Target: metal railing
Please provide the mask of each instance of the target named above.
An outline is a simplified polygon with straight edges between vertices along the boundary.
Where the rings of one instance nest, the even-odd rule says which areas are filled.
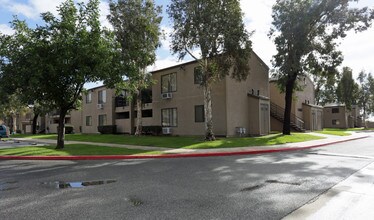
[[[279,106],[272,102],[270,104],[270,113],[273,117],[277,118],[283,122],[284,122],[284,115],[285,109]],[[291,126],[293,124],[294,126],[301,130],[305,129],[304,128],[304,121],[300,118],[295,115],[296,114],[291,113],[291,119],[290,117],[291,122]]]

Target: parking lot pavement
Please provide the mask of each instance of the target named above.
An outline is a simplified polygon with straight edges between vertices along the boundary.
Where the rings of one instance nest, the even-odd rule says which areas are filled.
[[[45,146],[45,144],[41,144],[30,141],[26,141],[8,140],[1,140],[0,143],[0,149],[9,148],[21,147],[28,146]]]

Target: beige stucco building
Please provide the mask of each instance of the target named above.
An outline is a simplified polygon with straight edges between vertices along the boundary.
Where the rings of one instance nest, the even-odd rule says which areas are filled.
[[[239,82],[227,76],[221,81],[214,85],[212,89],[212,100],[214,131],[215,135],[228,136],[235,136],[238,132],[242,132],[246,135],[261,135],[268,134],[270,130],[268,68],[260,58],[253,52],[250,62],[251,71],[246,80]],[[205,125],[203,113],[204,111],[204,102],[203,91],[201,87],[198,83],[198,62],[188,63],[153,72],[152,73],[153,79],[157,82],[152,88],[153,100],[152,104],[153,112],[153,119],[155,124],[171,128],[173,134],[178,135],[200,135],[204,134]]]
[[[300,84],[301,90],[299,91],[295,91],[292,103],[291,112],[291,126],[293,130],[297,131],[312,130],[310,131],[318,130],[322,130],[323,126],[323,107],[315,105],[315,98],[314,85],[312,81],[309,77],[304,77],[298,81],[299,86]],[[283,123],[285,104],[285,94],[281,92],[277,85],[276,80],[272,79],[270,82],[271,115],[271,129],[274,131],[282,131],[283,127]]]
[[[324,127],[329,128],[342,128],[342,129],[358,127],[362,127],[362,120],[358,106],[354,105],[353,105],[351,110],[348,110],[344,104],[327,104],[329,105],[324,106]]]
[[[173,135],[204,135],[205,128],[203,91],[198,82],[198,63],[194,61],[178,65],[152,72],[152,78],[156,83],[147,91],[147,95],[143,101],[143,126],[163,126],[163,132]],[[270,120],[269,83],[268,67],[254,52],[249,62],[251,70],[247,80],[239,82],[227,76],[212,87],[214,134],[221,136],[250,135],[264,135],[270,133]],[[116,96],[113,90],[102,86],[90,90],[87,94],[83,95],[82,122],[82,133],[97,133],[98,124],[107,125],[116,125],[118,133],[134,133],[136,110],[133,104],[128,102],[126,92]],[[104,92],[105,102],[101,104],[102,98]]]

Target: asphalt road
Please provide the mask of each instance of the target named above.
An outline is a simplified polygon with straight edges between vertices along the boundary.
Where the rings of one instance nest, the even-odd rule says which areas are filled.
[[[280,219],[306,203],[316,198],[325,191],[374,161],[374,137],[366,139],[349,142],[328,147],[295,152],[241,156],[198,158],[161,159],[108,161],[0,161],[0,219],[197,219]]]

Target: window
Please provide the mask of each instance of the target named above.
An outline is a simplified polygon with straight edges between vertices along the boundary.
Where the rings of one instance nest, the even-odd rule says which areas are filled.
[[[339,120],[332,120],[332,125],[339,125],[340,124]]]
[[[86,126],[92,126],[92,116],[86,116]]]
[[[171,108],[167,109],[162,109],[161,111],[162,117],[162,126],[171,127],[176,127],[177,125],[177,109],[175,108]]]
[[[195,67],[194,70],[194,84],[200,84],[198,85],[202,84],[203,80],[202,68],[199,66],[197,67]]]
[[[86,95],[86,103],[91,103],[92,101],[92,92],[88,92]]]
[[[339,113],[339,108],[332,108],[332,113]]]
[[[117,113],[116,115],[116,119],[129,119],[130,117],[130,115],[128,111],[127,112]]]
[[[195,106],[195,122],[205,122],[204,106],[205,105],[199,105]]]
[[[103,126],[107,124],[107,119],[106,115],[99,115],[98,118],[98,122],[99,122],[98,126]]]
[[[142,110],[142,117],[144,118],[153,117],[153,113],[152,109],[148,109],[150,110]]]
[[[175,92],[177,90],[176,79],[176,73],[172,73],[170,74],[169,74],[161,76],[161,91],[162,93]]]
[[[98,104],[101,104],[106,103],[106,90],[102,90],[98,92]]]

